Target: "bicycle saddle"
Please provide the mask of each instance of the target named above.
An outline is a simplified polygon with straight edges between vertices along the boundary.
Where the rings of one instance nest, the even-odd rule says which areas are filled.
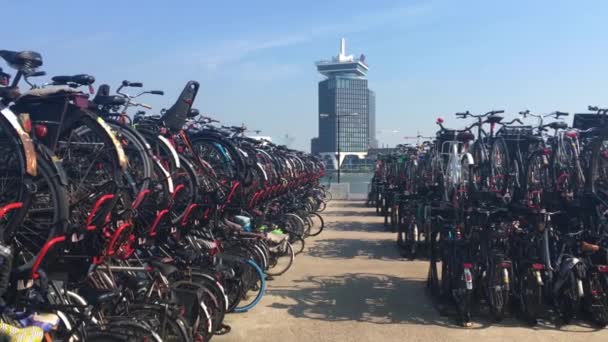
[[[6,50],[0,50],[0,56],[12,67],[16,69],[21,71],[30,69],[34,69],[39,67],[43,64],[41,55],[39,53],[31,51],[24,51],[18,52]]]
[[[568,128],[568,124],[565,122],[560,121],[556,121],[549,124],[546,126],[552,129],[564,129]]]
[[[528,135],[524,136],[526,140],[527,140],[531,142],[542,142],[544,140],[542,136],[538,135]]]
[[[158,260],[151,260],[147,263],[154,268],[153,269],[157,270],[162,274],[167,277],[168,277],[175,273],[179,271],[179,270],[176,266],[169,264],[163,263],[162,261]]]
[[[498,115],[491,115],[487,117],[486,121],[491,124],[495,124],[501,122],[503,119],[503,117]]]
[[[57,85],[66,85],[70,83],[74,83],[79,85],[86,86],[93,84],[95,82],[95,78],[93,76],[85,74],[77,74],[79,75],[67,76],[56,76],[52,77],[52,81]]]
[[[112,302],[120,297],[120,292],[117,290],[109,290],[97,289],[90,287],[86,286],[80,289],[79,288],[79,293],[83,295],[86,300],[88,304],[95,306],[101,306],[112,303]]]
[[[110,95],[110,86],[106,84],[102,84],[98,89],[96,95],[93,99],[92,102],[97,105],[104,106],[117,106],[126,104],[126,99],[124,97],[115,95]]]
[[[475,139],[475,135],[470,132],[459,132],[456,137],[457,140],[465,143],[471,141]]]

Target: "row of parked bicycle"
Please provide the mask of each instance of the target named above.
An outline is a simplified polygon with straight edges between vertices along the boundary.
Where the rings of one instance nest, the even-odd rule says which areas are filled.
[[[16,71],[14,78],[0,69],[0,140],[0,296],[1,305],[0,334],[21,341],[206,341],[231,329],[223,323],[225,313],[248,311],[263,297],[267,280],[286,272],[304,247],[304,238],[320,234],[325,224],[320,214],[330,196],[318,182],[324,171],[322,163],[313,157],[266,141],[245,137],[245,127],[224,127],[192,108],[200,84],[190,80],[173,106],[157,115],[147,115],[139,109],[152,109],[139,101],[140,96],[164,95],[158,90],[127,94],[143,84],[124,80],[112,96],[109,85],[101,85],[92,97],[94,77],[85,74],[52,77],[52,82],[36,85],[42,60],[39,53],[0,50],[0,56]],[[18,86],[23,80],[31,89],[21,92]]]
[[[452,308],[461,324],[470,326],[473,313],[488,311],[497,322],[510,313],[531,324],[536,324],[539,319],[551,319],[559,324],[566,324],[577,316],[603,327],[608,323],[608,216],[608,109],[589,106],[589,113],[575,114],[572,126],[561,120],[569,114],[561,112],[539,115],[524,111],[519,113],[520,117],[506,123],[501,110],[478,115],[467,112],[455,114],[457,118],[473,120],[470,125],[460,130],[444,128],[444,119],[438,119],[439,130],[434,138],[415,145],[401,145],[392,153],[379,157],[368,200],[385,219],[385,224],[398,233],[397,242],[404,255],[413,259],[426,253],[429,260],[428,288],[442,310]],[[536,119],[536,124],[525,126],[521,120]]]

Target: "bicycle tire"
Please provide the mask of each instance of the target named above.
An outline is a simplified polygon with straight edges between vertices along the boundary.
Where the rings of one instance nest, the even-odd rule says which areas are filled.
[[[254,295],[254,300],[247,304],[240,306],[241,300],[239,303],[233,310],[233,312],[241,313],[246,312],[250,310],[258,304],[261,300],[265,292],[266,288],[266,283],[264,274],[260,267],[253,261],[248,259],[244,262],[255,271],[254,272],[257,277],[256,279],[259,280],[260,284],[259,288],[255,296]]]
[[[274,276],[279,276],[283,274],[289,270],[293,264],[294,259],[295,257],[295,253],[291,244],[287,241],[285,241],[286,245],[285,251],[281,252],[282,255],[277,255],[276,251],[272,256],[271,254],[271,259],[275,259],[279,260],[282,258],[288,258],[288,264],[282,268],[279,268],[279,270],[275,270],[277,264],[272,265],[271,261],[271,267],[266,272],[267,275]]]
[[[312,212],[314,213],[309,213],[309,217],[313,222],[313,226],[311,228],[309,232],[309,236],[317,236],[321,234],[324,229],[325,225],[324,219],[323,218],[320,214],[316,213]],[[320,221],[319,222],[319,223],[314,222],[316,220]],[[317,219],[312,219],[312,217],[314,217]]]
[[[45,243],[52,238],[66,233],[69,225],[69,206],[68,193],[64,181],[58,173],[63,171],[60,164],[53,161],[50,157],[51,153],[45,146],[39,146],[40,153],[36,153],[38,173],[33,180],[36,190],[32,197],[29,209],[19,226],[12,235],[16,247],[15,251],[16,255],[14,267],[24,264],[27,264],[37,256]],[[49,200],[50,208],[43,205]]]

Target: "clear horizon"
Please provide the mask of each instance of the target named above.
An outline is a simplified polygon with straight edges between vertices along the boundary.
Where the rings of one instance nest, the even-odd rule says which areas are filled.
[[[316,72],[314,62],[338,54],[339,38],[346,38],[348,54],[365,54],[370,68],[368,75],[370,86],[376,93],[377,136],[381,144],[393,145],[404,142],[403,136],[431,135],[435,132],[435,116],[445,117],[447,126],[458,127],[465,124],[451,116],[454,112],[468,110],[475,112],[501,108],[512,114],[527,108],[534,112],[568,111],[581,113],[589,104],[608,105],[603,77],[608,73],[606,28],[602,24],[608,3],[599,1],[574,2],[564,1],[515,1],[504,3],[477,1],[452,2],[446,1],[313,1],[296,3],[275,1],[226,3],[191,1],[179,3],[121,2],[110,0],[103,3],[62,2],[58,3],[6,3],[5,27],[18,27],[4,37],[3,49],[39,51],[45,59],[43,69],[49,75],[89,73],[97,77],[96,86],[106,82],[114,89],[124,79],[143,82],[146,89],[162,89],[167,94],[163,97],[149,97],[144,100],[157,110],[170,106],[187,81],[193,79],[202,84],[194,106],[227,124],[245,124],[252,129],[283,143],[285,134],[295,138],[291,147],[309,151],[311,138],[317,135],[317,83],[324,78]]]

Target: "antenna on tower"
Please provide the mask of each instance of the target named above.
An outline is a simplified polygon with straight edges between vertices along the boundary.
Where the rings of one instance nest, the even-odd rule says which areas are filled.
[[[352,62],[353,60],[353,56],[351,55],[346,55],[346,47],[345,38],[341,38],[340,41],[340,48],[339,53],[336,59],[337,59],[337,62]]]

